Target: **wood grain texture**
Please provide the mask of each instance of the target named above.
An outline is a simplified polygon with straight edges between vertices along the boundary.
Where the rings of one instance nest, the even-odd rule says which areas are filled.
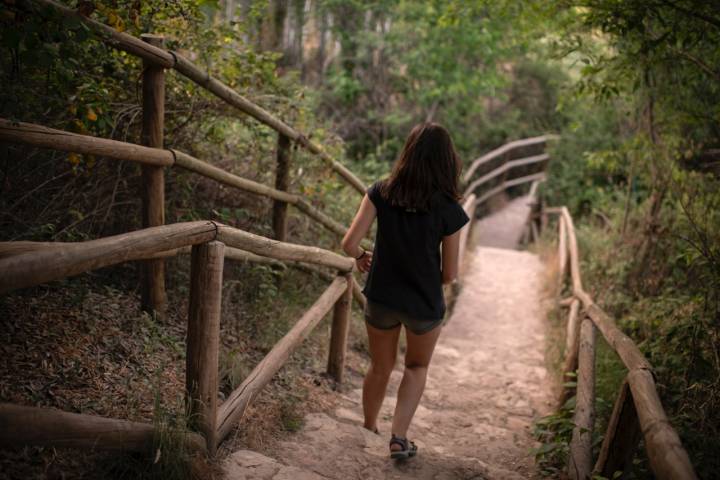
[[[561,370],[563,383],[567,382],[571,382],[576,379],[575,374],[578,366],[580,319],[579,313],[580,301],[573,297],[570,307],[566,331],[566,338],[565,353],[563,363]],[[558,400],[558,408],[562,407],[572,395],[576,388],[563,385]]]
[[[353,294],[353,282],[352,273],[347,273],[343,275],[346,283],[346,290],[342,296],[337,300],[333,308],[333,314],[331,326],[331,335],[329,349],[327,369],[327,373],[333,377],[337,383],[342,383],[343,379],[350,319],[351,302]]]
[[[93,155],[157,166],[172,166],[174,159],[170,151],[148,147],[120,141],[99,138],[50,128],[34,124],[22,122],[14,122],[0,118],[0,141],[27,145],[63,151]]]
[[[164,147],[165,83],[164,68],[151,61],[144,60],[142,78],[142,118],[141,143],[146,146],[159,149]],[[142,165],[141,193],[142,203],[142,228],[158,226],[165,224],[165,184],[163,167]],[[141,302],[143,310],[164,315],[167,301],[165,289],[165,262],[161,257],[144,261],[141,270]],[[159,48],[164,47],[164,38],[153,35],[142,35],[142,41]]]
[[[255,254],[280,260],[290,260],[317,264],[331,267],[344,272],[348,272],[352,270],[355,264],[354,259],[317,247],[305,246],[277,241],[222,225],[218,225],[218,239],[230,246],[251,252]]]
[[[670,424],[661,403],[653,376],[648,369],[635,369],[629,373],[627,377],[638,416],[650,465],[655,477],[661,480],[678,479],[687,479],[692,480],[697,478],[688,456],[676,432]]]
[[[573,290],[573,295],[582,302],[585,313],[600,331],[607,342],[618,354],[629,371],[627,378],[646,447],[650,465],[656,477],[664,479],[693,479],[697,478],[688,456],[676,432],[670,424],[660,401],[652,373],[652,367],[634,342],[618,328],[613,319],[602,310],[583,289],[580,274],[579,256],[574,226],[567,207],[545,209],[549,213],[561,214],[566,224]]]
[[[278,134],[278,138],[276,156],[276,164],[275,187],[276,190],[287,192],[289,187],[290,157],[290,140],[286,135]],[[286,241],[287,237],[287,213],[288,205],[286,202],[275,200],[273,203],[273,210],[272,221],[274,236],[275,240]]]
[[[570,444],[570,450],[568,472],[569,477],[574,480],[590,480],[593,466],[592,455],[592,435],[594,427],[595,413],[595,327],[589,318],[584,318],[581,324],[580,331],[580,340],[575,412],[573,417],[574,427]]]
[[[220,321],[224,255],[224,243],[214,241],[194,246],[192,250],[191,269],[191,281],[187,336],[186,375],[186,388],[190,417],[190,424],[202,433],[206,440],[208,452],[213,456],[219,443],[216,435],[219,385]]]
[[[248,405],[284,364],[289,356],[309,334],[343,294],[347,291],[347,280],[342,276],[338,276],[319,298],[291,329],[272,349],[265,357],[252,371],[237,389],[230,394],[225,402],[220,406],[218,414],[218,439],[223,439],[229,434],[235,424],[242,418]]]
[[[155,227],[90,241],[66,244],[62,247],[28,252],[0,259],[0,293],[6,292],[76,275],[88,271],[129,261],[143,259],[153,254],[186,246],[201,243],[215,239],[217,228],[213,222],[198,221]]]
[[[83,414],[65,412],[55,409],[23,406],[4,403],[0,405],[0,446],[14,449],[24,446],[43,446],[66,448],[142,451],[147,451],[156,446],[156,439],[157,432],[154,426],[150,424]],[[200,435],[188,432],[181,434],[183,443],[188,450],[196,452],[206,452],[205,441]]]

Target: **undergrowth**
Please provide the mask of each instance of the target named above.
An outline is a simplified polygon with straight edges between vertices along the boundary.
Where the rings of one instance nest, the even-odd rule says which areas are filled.
[[[640,214],[630,215],[627,230],[623,233],[623,211],[619,203],[609,203],[606,218],[590,216],[575,219],[581,258],[581,270],[585,287],[593,298],[638,345],[653,367],[661,400],[668,415],[701,478],[709,478],[720,469],[716,453],[720,447],[720,418],[714,414],[720,394],[718,375],[720,371],[717,353],[717,327],[707,309],[707,291],[700,285],[692,285],[689,278],[682,273],[683,256],[672,256],[678,245],[667,238],[662,238],[658,247],[658,255],[663,255],[667,262],[649,266],[643,277],[643,289],[633,288],[629,282],[639,236]],[[560,477],[567,467],[568,447],[572,432],[575,398],[571,399],[554,413],[536,422],[534,432],[541,445],[533,451],[543,474]],[[596,420],[593,436],[593,458],[597,458],[598,451],[615,400],[627,372],[623,364],[598,331],[596,346]],[[562,339],[563,351],[567,310],[556,309],[548,313],[552,330],[547,340],[552,343]],[[653,478],[641,440],[627,478]],[[556,244],[556,233],[546,232],[540,243]],[[557,356],[549,355],[549,365],[559,365]],[[560,373],[556,368],[555,375],[559,380]]]

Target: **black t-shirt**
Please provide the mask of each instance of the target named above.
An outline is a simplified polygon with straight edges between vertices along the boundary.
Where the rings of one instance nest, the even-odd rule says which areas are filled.
[[[373,260],[363,292],[370,300],[422,319],[442,319],[446,309],[442,289],[442,280],[440,246],[443,237],[453,234],[470,220],[459,203],[438,190],[432,197],[429,212],[411,211],[404,208],[390,205],[381,195],[379,190],[380,182],[376,182],[366,192],[376,208],[378,221]]]

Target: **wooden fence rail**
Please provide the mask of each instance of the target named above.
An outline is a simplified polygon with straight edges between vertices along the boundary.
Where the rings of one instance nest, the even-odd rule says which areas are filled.
[[[0,242],[0,294],[128,261],[166,258],[173,255],[192,252],[191,281],[186,349],[186,392],[192,428],[201,433],[181,433],[188,448],[214,453],[219,443],[242,417],[250,402],[282,366],[290,355],[329,311],[333,310],[327,370],[338,382],[342,382],[347,344],[351,295],[363,306],[366,301],[352,275],[355,260],[317,247],[298,245],[267,238],[210,221],[201,221],[157,226],[110,237],[78,243],[30,242]],[[292,266],[317,274],[330,281],[329,287],[223,403],[218,404],[220,311],[223,263],[224,258]],[[89,446],[116,449],[144,449],[152,445],[154,428],[151,424],[68,413],[50,409],[1,404],[0,413],[0,444],[35,444],[65,446]],[[305,205],[299,197],[228,174],[183,153],[83,136],[27,124],[16,124],[0,119],[0,140],[16,141],[20,137],[23,143],[104,155],[113,158],[130,159],[157,167],[175,165],[222,178],[215,179],[294,205]],[[470,218],[474,220],[476,206],[485,201],[471,193],[462,206]],[[461,232],[461,256],[464,256],[472,221]],[[508,187],[535,180],[535,175],[505,181]],[[317,267],[329,268],[337,272],[335,276]]]
[[[617,471],[624,472],[631,466],[633,454],[642,435],[652,471],[658,479],[697,479],[696,475],[680,439],[668,420],[658,395],[652,367],[634,342],[618,328],[613,319],[600,308],[583,288],[576,234],[572,218],[566,207],[546,209],[547,213],[559,214],[559,269],[562,283],[569,252],[572,299],[565,303],[570,305],[563,376],[577,371],[576,407],[573,420],[575,424],[570,449],[568,473],[572,479],[590,479],[595,473],[611,479]],[[607,342],[619,356],[629,372],[617,398],[598,458],[593,467],[591,441],[594,424],[594,396],[595,372],[594,367],[595,329],[599,330]],[[571,392],[564,388],[560,398],[560,406],[564,404]]]
[[[177,253],[192,245],[191,280],[186,349],[186,385],[191,427],[203,434],[202,448],[213,454],[218,444],[241,417],[248,404],[282,366],[290,354],[309,334],[330,309],[334,308],[327,372],[338,381],[342,381],[349,326],[350,298],[357,289],[352,274],[355,260],[320,248],[292,244],[263,237],[212,222],[206,221],[159,226],[97,240],[75,243],[22,242],[19,248],[11,242],[0,244],[0,294],[127,261],[151,258],[160,254]],[[237,258],[255,260],[264,258],[324,266],[334,269],[338,274],[318,300],[222,405],[218,405],[220,313],[223,265],[226,250]],[[150,424],[68,413],[55,410],[2,404],[0,410],[0,444],[22,443],[64,446],[89,446],[114,449],[142,449],[151,445],[154,428]],[[190,448],[199,449],[199,436],[186,433],[183,438]]]
[[[63,151],[97,155],[115,159],[136,162],[157,167],[169,167],[176,166],[252,194],[265,197],[294,206],[300,211],[340,238],[345,234],[347,228],[313,206],[301,196],[276,189],[248,179],[242,178],[178,150],[163,149],[146,147],[130,143],[82,135],[23,122],[14,122],[0,118],[0,141],[29,145]],[[371,249],[371,244],[365,240],[364,247]]]
[[[343,165],[328,154],[322,146],[311,141],[308,137],[291,127],[262,108],[244,97],[228,86],[178,53],[166,50],[158,45],[147,43],[126,33],[120,32],[109,26],[88,18],[69,8],[51,0],[21,0],[20,4],[27,8],[39,7],[52,9],[62,15],[77,19],[94,32],[108,45],[136,56],[158,67],[173,69],[243,113],[249,115],[305,148],[312,153],[317,155],[324,161],[350,185],[363,195],[366,189],[362,181]]]

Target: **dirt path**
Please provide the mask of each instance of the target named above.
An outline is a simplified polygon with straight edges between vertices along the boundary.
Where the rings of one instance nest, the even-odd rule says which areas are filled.
[[[530,206],[531,198],[528,196],[522,196],[512,200],[501,210],[477,222],[473,229],[472,240],[473,245],[511,249],[516,249],[522,236],[524,225],[530,213]]]
[[[387,443],[397,387],[402,375],[401,362],[393,373],[387,397],[382,408],[379,426],[382,436],[377,436],[362,428],[361,377],[351,378],[351,386],[341,398],[335,412],[308,414],[303,430],[285,440],[272,459],[251,451],[239,451],[229,457],[225,466],[228,479],[343,479],[514,479],[535,477],[533,462],[528,452],[533,445],[530,430],[533,419],[550,410],[550,383],[544,365],[544,317],[540,307],[541,263],[532,253],[497,248],[479,247],[467,257],[469,263],[464,268],[463,288],[458,297],[453,314],[443,329],[429,373],[426,391],[408,435],[419,445],[419,455],[410,461],[399,463],[388,460]]]

